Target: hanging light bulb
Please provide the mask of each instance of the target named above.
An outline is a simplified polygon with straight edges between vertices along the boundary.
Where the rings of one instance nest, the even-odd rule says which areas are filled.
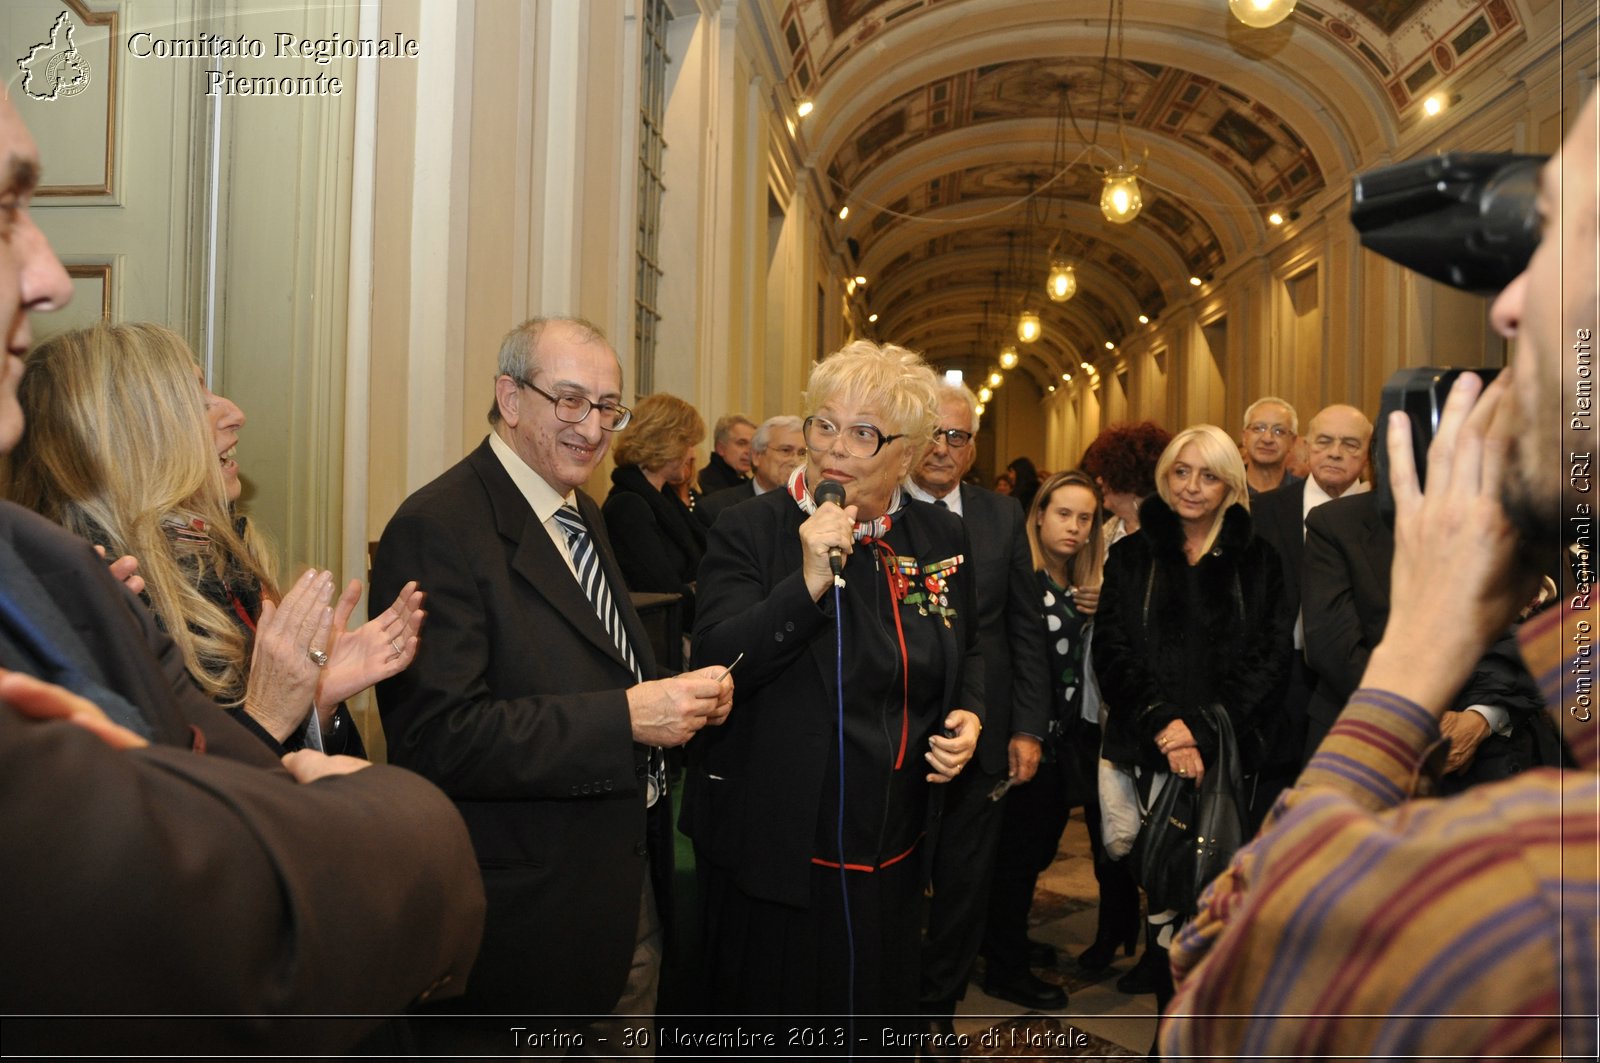
[[[1130,222],[1138,216],[1142,207],[1142,199],[1137,179],[1134,173],[1119,166],[1115,171],[1107,172],[1100,202],[1102,213],[1108,221],[1120,224]]]
[[[1039,315],[1031,310],[1025,309],[1019,317],[1017,327],[1017,335],[1019,340],[1024,343],[1033,343],[1041,336],[1042,328]]]
[[[1234,17],[1244,24],[1253,28],[1265,28],[1278,24],[1288,17],[1295,10],[1296,0],[1229,0],[1229,6]]]
[[[989,388],[994,389],[1000,387],[1003,382],[1003,375],[997,371],[991,373],[987,379],[987,384]]]
[[[1073,266],[1063,261],[1053,261],[1047,281],[1046,291],[1050,299],[1055,302],[1064,302],[1073,298],[1077,290],[1077,281]]]
[[[978,390],[977,395],[981,404],[989,402],[992,398],[993,393],[989,387],[982,387]]]
[[[1018,364],[1019,358],[1019,354],[1015,345],[1007,344],[1001,348],[999,355],[999,361],[1002,368],[1008,370],[1012,369]]]

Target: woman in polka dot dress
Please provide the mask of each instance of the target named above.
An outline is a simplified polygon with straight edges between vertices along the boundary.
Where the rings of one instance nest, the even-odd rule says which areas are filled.
[[[1081,709],[1087,630],[1098,603],[1104,553],[1102,499],[1094,480],[1080,471],[1053,474],[1038,490],[1026,524],[1036,570],[1053,683],[1053,719],[1039,770],[1031,784],[1014,789],[1007,802],[986,932],[985,955],[1008,955],[1024,948],[1028,915],[1038,875],[1052,862],[1073,805],[1084,804],[1101,892],[1100,923],[1095,943],[1079,956],[1080,967],[1093,971],[1108,967],[1119,943],[1131,951],[1139,931],[1138,893],[1125,869],[1106,859],[1101,851],[1096,776],[1100,739],[1098,721],[1084,720]]]

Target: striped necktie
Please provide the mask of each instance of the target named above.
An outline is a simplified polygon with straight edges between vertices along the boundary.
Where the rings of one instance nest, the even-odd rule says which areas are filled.
[[[564,506],[556,509],[555,518],[564,533],[580,585],[593,606],[604,627],[639,682],[644,679],[623,627],[621,615],[611,594],[608,583],[600,566],[593,540],[581,515],[574,509]]]
[[[562,506],[556,510],[554,516],[565,537],[579,583],[595,610],[597,615],[634,675],[637,682],[644,682],[644,677],[629,643],[619,611],[599,562],[593,539],[581,515],[574,507]],[[647,785],[647,807],[653,806],[665,791],[665,774],[664,757],[658,748],[650,747]]]

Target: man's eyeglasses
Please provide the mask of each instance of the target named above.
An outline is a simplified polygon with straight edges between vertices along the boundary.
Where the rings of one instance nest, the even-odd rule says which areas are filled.
[[[553,403],[557,419],[567,423],[577,424],[583,422],[592,410],[597,412],[599,425],[604,430],[613,432],[625,428],[631,420],[632,410],[619,404],[610,402],[596,403],[584,396],[570,393],[559,395],[550,394],[527,380],[517,379],[517,383],[532,390]]]
[[[763,453],[770,453],[775,454],[785,459],[793,458],[802,454],[804,450],[803,446],[784,445],[782,446],[768,446]]]
[[[823,418],[812,416],[803,421],[803,431],[807,447],[814,451],[828,451],[836,440],[841,440],[846,453],[854,457],[864,459],[876,456],[886,444],[901,438],[903,434],[886,435],[874,425],[863,423],[842,428]]]
[[[1324,435],[1320,435],[1311,440],[1311,448],[1316,451],[1326,451],[1336,446],[1347,456],[1354,456],[1359,454],[1365,449],[1366,441],[1353,437],[1341,437],[1337,438]]]
[[[956,429],[941,429],[933,431],[933,439],[935,443],[943,441],[949,449],[961,449],[967,446],[973,437],[972,432]]]
[[[1280,439],[1293,436],[1293,432],[1288,426],[1280,425],[1270,425],[1264,422],[1254,422],[1246,426],[1246,431],[1253,435],[1263,435],[1270,432],[1273,436]]]

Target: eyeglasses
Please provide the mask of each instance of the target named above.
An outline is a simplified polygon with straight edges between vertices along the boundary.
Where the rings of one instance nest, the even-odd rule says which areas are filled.
[[[1320,435],[1311,440],[1311,448],[1316,451],[1326,451],[1336,446],[1345,454],[1349,456],[1354,456],[1362,452],[1367,444],[1364,440],[1353,437],[1341,437],[1337,438],[1324,435]]]
[[[967,446],[973,437],[972,432],[956,429],[936,429],[932,435],[934,443],[942,441],[951,449],[961,449]]]
[[[876,427],[865,423],[848,426],[842,429],[826,419],[812,416],[803,421],[803,431],[807,447],[814,451],[825,451],[831,448],[835,440],[841,440],[846,453],[857,458],[870,458],[876,456],[886,444],[901,438],[903,434],[886,435]]]
[[[527,387],[553,403],[557,419],[567,423],[577,424],[583,422],[592,410],[598,412],[599,426],[606,431],[617,431],[626,427],[631,420],[632,410],[615,402],[596,403],[584,396],[570,393],[557,396],[547,392],[526,380],[514,378],[520,386]]]
[[[1254,422],[1246,426],[1246,431],[1253,435],[1263,435],[1269,432],[1275,437],[1280,439],[1294,435],[1293,431],[1287,426],[1281,425],[1270,425],[1264,422]]]
[[[785,445],[783,446],[769,446],[762,452],[775,454],[786,459],[795,457],[801,455],[804,450],[804,446]]]

